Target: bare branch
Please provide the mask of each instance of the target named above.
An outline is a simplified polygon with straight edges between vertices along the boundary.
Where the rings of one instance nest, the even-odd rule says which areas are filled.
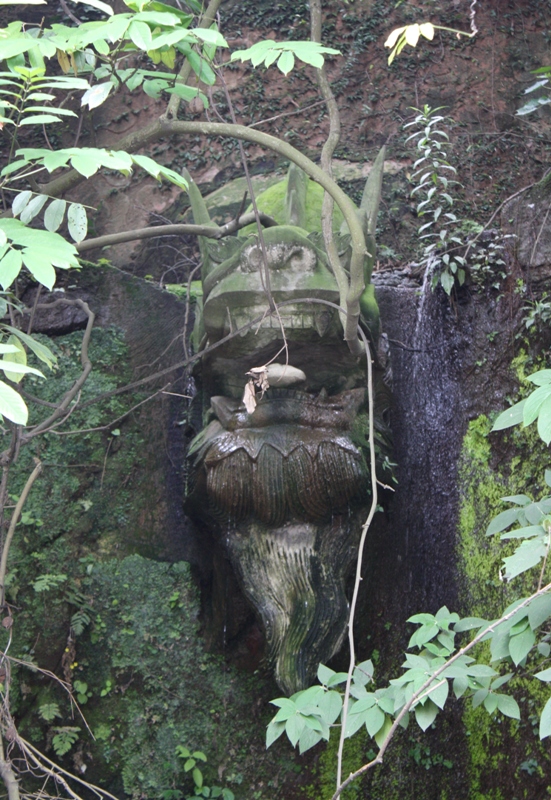
[[[115,245],[134,240],[140,240],[163,236],[175,236],[192,235],[218,239],[235,233],[242,228],[252,224],[257,219],[253,211],[221,226],[217,227],[189,224],[172,224],[143,228],[106,235],[87,240],[75,245],[80,254],[97,248]],[[278,224],[273,218],[266,214],[260,214],[260,223],[266,227],[272,227]]]
[[[28,479],[19,498],[12,514],[8,531],[4,544],[0,561],[0,609],[5,605],[5,580],[10,547],[20,515],[29,493],[32,486],[42,470],[42,463],[37,459],[35,459],[36,465]]]

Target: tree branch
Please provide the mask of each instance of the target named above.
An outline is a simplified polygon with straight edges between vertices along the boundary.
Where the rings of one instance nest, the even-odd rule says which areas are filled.
[[[269,134],[240,125],[225,123],[202,122],[159,119],[142,129],[122,138],[115,146],[132,152],[162,136],[200,134],[248,141],[271,150],[297,165],[312,179],[323,187],[333,199],[340,209],[350,231],[352,252],[350,267],[351,281],[346,301],[347,319],[344,337],[352,353],[359,356],[364,352],[357,335],[357,324],[360,313],[359,300],[365,287],[363,268],[367,250],[363,230],[357,215],[355,205],[333,179],[320,167],[291,145]],[[58,196],[85,179],[75,170],[70,170],[64,175],[41,187],[41,191],[52,196]]]
[[[375,758],[350,775],[338,788],[331,800],[337,800],[346,787],[356,778],[378,764],[383,763],[384,754],[403,718],[420,699],[438,676],[444,672],[456,661],[471,650],[474,646],[482,641],[489,633],[493,633],[497,627],[515,616],[520,610],[528,605],[538,597],[551,591],[551,582],[544,587],[525,599],[511,611],[491,623],[477,634],[472,641],[459,650],[434,672],[414,694],[411,698],[403,707],[395,719]]]
[[[49,427],[58,419],[64,415],[70,403],[80,390],[87,379],[92,369],[92,365],[89,359],[88,352],[88,347],[95,318],[95,314],[92,312],[87,303],[80,299],[72,300],[62,298],[50,304],[39,304],[36,308],[51,308],[61,305],[77,305],[83,309],[88,315],[88,320],[83,339],[81,349],[81,362],[83,369],[81,374],[70,389],[54,412],[45,420],[37,425],[22,436],[22,442],[26,443]]]
[[[8,531],[4,544],[0,561],[0,609],[5,605],[5,582],[9,552],[17,524],[28,495],[32,486],[42,470],[42,463],[36,458],[36,465],[33,471],[29,477],[19,498],[12,514]]]
[[[172,224],[143,228],[106,235],[83,241],[75,246],[80,254],[101,247],[111,246],[129,241],[140,240],[162,236],[187,235],[193,235],[219,239],[235,233],[242,228],[252,224],[256,219],[254,212],[242,215],[237,219],[218,227],[190,224]],[[272,227],[278,224],[273,218],[266,214],[260,214],[260,221],[266,227]]]

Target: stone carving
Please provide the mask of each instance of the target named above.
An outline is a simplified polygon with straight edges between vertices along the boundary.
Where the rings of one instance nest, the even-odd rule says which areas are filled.
[[[348,607],[344,585],[355,557],[361,527],[370,499],[370,478],[365,451],[367,426],[365,368],[346,348],[338,310],[310,300],[322,300],[339,305],[339,291],[321,244],[321,235],[301,228],[311,193],[318,191],[301,172],[291,167],[284,211],[287,223],[263,231],[268,277],[265,273],[262,247],[256,235],[219,242],[201,240],[203,301],[196,319],[193,341],[199,350],[221,341],[223,345],[204,355],[196,376],[203,399],[205,428],[193,439],[189,453],[191,472],[186,510],[210,528],[227,553],[243,589],[262,620],[270,657],[279,686],[289,694],[311,683],[320,661],[327,661],[339,648],[345,635]],[[209,224],[208,210],[193,183],[190,190],[195,222]],[[266,391],[259,392],[248,411],[242,400],[248,372]],[[379,323],[371,286],[362,305],[371,315],[366,322],[373,330]],[[343,233],[336,238],[345,264],[349,238]],[[279,312],[268,316],[266,284]],[[287,355],[272,361],[283,345],[283,329]],[[240,331],[236,337],[223,341],[233,331]]]

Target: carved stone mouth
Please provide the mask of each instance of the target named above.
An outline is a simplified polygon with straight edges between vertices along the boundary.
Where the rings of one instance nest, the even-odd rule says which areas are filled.
[[[313,330],[321,337],[326,333],[334,316],[333,311],[324,309],[306,310],[304,305],[288,306],[279,309],[279,316],[266,314],[266,305],[262,306],[253,306],[228,312],[224,329],[224,335],[237,331],[243,328],[255,319],[261,318],[261,322],[255,325],[255,329],[272,329],[279,332],[282,326],[288,331]],[[240,335],[244,336],[249,333],[250,328],[240,331]]]

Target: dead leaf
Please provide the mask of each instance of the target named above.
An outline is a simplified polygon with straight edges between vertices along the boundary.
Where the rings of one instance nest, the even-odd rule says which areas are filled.
[[[71,65],[68,55],[63,51],[57,49],[56,53],[58,62],[63,72],[66,74],[69,72]]]
[[[7,629],[11,628],[13,624],[13,617],[9,616],[7,616],[2,619],[2,626]]]
[[[245,386],[243,398],[242,402],[243,402],[246,408],[248,414],[252,414],[256,407],[257,403],[256,399],[254,382],[251,378]]]

